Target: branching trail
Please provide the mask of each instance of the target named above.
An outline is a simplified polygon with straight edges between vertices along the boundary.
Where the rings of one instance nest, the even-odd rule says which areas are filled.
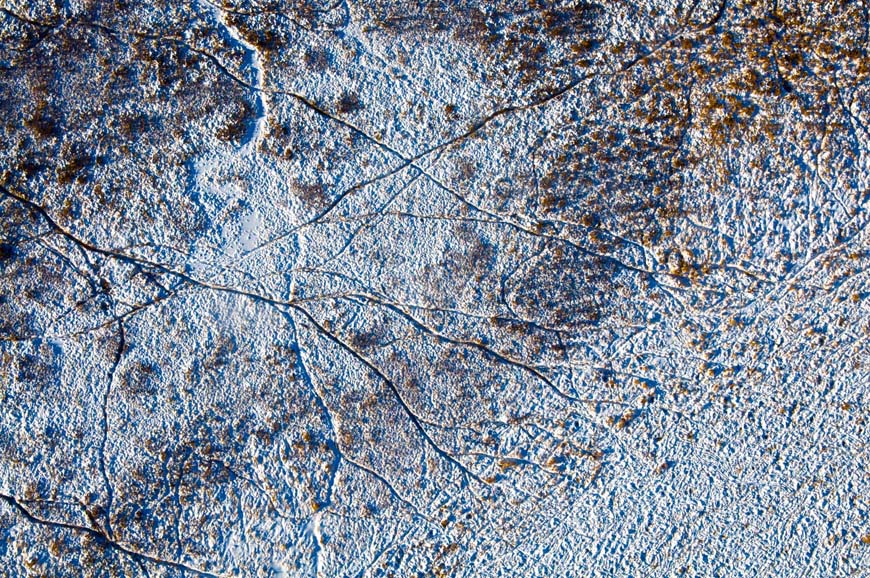
[[[118,343],[110,371],[106,383],[101,404],[102,418],[102,434],[99,452],[100,468],[107,494],[107,502],[105,510],[105,532],[110,539],[114,539],[114,533],[112,529],[111,521],[114,499],[113,485],[109,478],[106,465],[106,448],[109,436],[108,409],[112,388],[118,368],[126,348],[126,335],[122,319],[116,321],[118,332]]]
[[[123,2],[0,8],[3,109],[13,121],[0,136],[10,156],[0,175],[0,213],[13,232],[0,234],[0,377],[9,383],[0,439],[13,441],[1,465],[0,509],[10,526],[0,562],[49,573],[64,565],[86,573],[88,556],[142,575],[464,575],[637,573],[750,575],[805,568],[852,574],[867,560],[855,497],[866,484],[860,456],[866,406],[867,299],[870,294],[866,116],[868,8],[864,3],[650,2],[502,4],[326,0],[325,5],[197,0],[170,6]],[[55,553],[57,537],[83,544]],[[47,544],[16,546],[22,535]],[[85,374],[85,388],[64,389]]]
[[[246,55],[246,65],[252,71],[253,81],[248,84],[254,91],[257,105],[256,116],[252,133],[248,139],[243,145],[242,150],[243,154],[257,154],[258,148],[263,139],[269,112],[269,104],[268,100],[269,92],[266,85],[266,74],[262,56],[258,48],[247,41],[242,35],[237,28],[228,22],[227,17],[228,13],[219,6],[207,0],[197,0],[210,8],[215,18],[221,25],[235,44],[241,48]]]
[[[394,382],[379,368],[348,344],[326,328],[320,323],[303,307],[297,304],[291,304],[292,308],[300,313],[326,338],[347,352],[375,374],[390,390],[395,400],[423,438],[428,446],[432,448],[436,453],[459,470],[463,476],[472,480],[485,487],[487,483],[455,457],[437,444],[432,438],[418,415],[410,408]]]
[[[128,546],[113,540],[101,531],[84,526],[45,519],[34,514],[29,510],[14,496],[4,493],[0,493],[0,499],[14,510],[17,515],[30,523],[55,528],[69,530],[81,535],[87,535],[95,539],[97,544],[127,556],[138,562],[146,562],[176,571],[187,572],[195,576],[202,576],[208,578],[220,578],[224,575],[209,572],[181,562],[165,559],[155,555],[138,551]]]

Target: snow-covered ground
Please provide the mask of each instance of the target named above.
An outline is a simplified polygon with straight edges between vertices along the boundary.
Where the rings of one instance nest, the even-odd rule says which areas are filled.
[[[870,576],[870,472],[866,422],[870,400],[870,164],[870,63],[866,6],[836,1],[449,2],[236,0],[72,2],[0,0],[0,576],[542,576]]]

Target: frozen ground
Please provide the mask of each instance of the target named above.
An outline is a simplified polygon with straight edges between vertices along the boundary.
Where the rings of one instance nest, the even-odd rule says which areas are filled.
[[[541,576],[870,576],[870,469],[867,422],[870,405],[870,164],[870,69],[867,2],[714,0],[622,2],[326,0],[0,0],[0,576],[323,576]]]

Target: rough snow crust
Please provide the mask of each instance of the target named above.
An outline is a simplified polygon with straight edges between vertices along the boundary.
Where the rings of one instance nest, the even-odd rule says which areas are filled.
[[[868,7],[866,1],[608,1],[190,0],[0,0],[0,576],[354,576],[634,576],[870,576],[870,487],[866,421],[870,407],[870,219]]]

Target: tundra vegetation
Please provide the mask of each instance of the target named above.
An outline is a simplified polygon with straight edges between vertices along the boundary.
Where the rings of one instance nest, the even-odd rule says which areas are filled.
[[[512,576],[521,568],[533,576],[861,574],[869,569],[867,439],[870,230],[868,5],[860,0],[555,1],[259,0],[0,0],[0,576]]]

